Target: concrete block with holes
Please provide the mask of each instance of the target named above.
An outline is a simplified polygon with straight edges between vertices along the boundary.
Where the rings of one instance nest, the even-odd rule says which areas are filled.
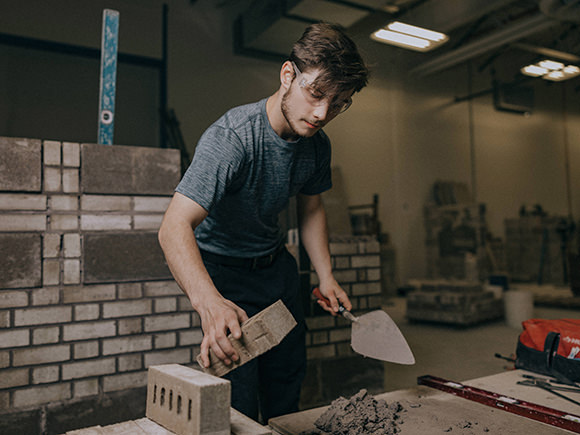
[[[230,413],[231,389],[230,382],[202,372],[177,364],[169,364],[149,367],[147,397],[146,416],[167,429],[179,435],[230,435]]]
[[[205,372],[217,376],[222,376],[272,348],[280,343],[283,339],[298,323],[280,299],[275,303],[253,316],[241,325],[242,333],[242,338],[238,340],[234,339],[230,334],[228,337],[239,356],[239,360],[229,365],[227,365],[221,360],[210,350],[209,354],[210,360],[210,366],[207,368],[203,368],[200,356],[196,357],[198,362]]]

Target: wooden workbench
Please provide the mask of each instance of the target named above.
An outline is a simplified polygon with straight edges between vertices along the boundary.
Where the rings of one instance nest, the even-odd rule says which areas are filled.
[[[388,402],[399,401],[407,411],[402,416],[401,435],[430,435],[442,433],[461,434],[541,435],[563,434],[572,432],[491,407],[425,386],[418,386],[413,388],[388,392],[374,396]],[[525,401],[560,410],[580,417],[580,407],[539,388],[517,385],[518,381],[523,380],[522,374],[535,374],[519,370],[513,370],[494,375],[461,382],[461,383]],[[314,422],[328,407],[320,407],[271,419],[268,424],[276,433],[284,435],[294,435],[317,431]],[[580,402],[580,395],[575,393],[564,393],[575,400]],[[461,381],[456,379],[448,379],[452,381]]]

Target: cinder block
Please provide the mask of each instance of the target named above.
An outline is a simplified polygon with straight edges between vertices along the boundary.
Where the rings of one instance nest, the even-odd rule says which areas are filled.
[[[296,321],[290,312],[281,300],[279,300],[257,314],[253,316],[241,325],[242,333],[242,337],[238,340],[234,339],[231,335],[228,337],[239,356],[239,360],[228,366],[223,361],[216,357],[211,348],[209,353],[210,365],[208,368],[203,368],[206,372],[216,376],[222,376],[267,351],[280,343],[285,336],[297,325]],[[199,355],[197,360],[202,368],[201,358]]]
[[[0,154],[2,158],[0,165],[0,190],[5,191],[15,191],[38,192],[41,190],[42,171],[41,150],[41,141],[33,139],[0,137]]]
[[[172,195],[175,187],[178,183],[181,176],[178,150],[158,149],[145,147],[125,146],[104,147],[96,144],[81,144],[81,171],[82,189],[84,193],[107,194],[154,195]]]
[[[155,366],[149,368],[146,415],[150,419],[179,435],[230,435],[230,401],[231,387],[230,382],[199,371],[175,364]]]

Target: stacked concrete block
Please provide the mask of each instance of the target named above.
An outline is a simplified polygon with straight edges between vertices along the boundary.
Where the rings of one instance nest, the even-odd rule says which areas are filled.
[[[175,364],[153,366],[149,368],[147,399],[147,417],[173,432],[179,435],[230,435],[230,399],[231,389],[230,382],[208,374]]]
[[[556,284],[563,284],[564,280],[563,271],[563,262],[561,248],[561,237],[557,230],[559,224],[563,217],[553,216],[549,217],[533,216],[526,216],[518,218],[504,220],[505,228],[505,245],[508,271],[512,280],[522,282],[536,282]]]
[[[353,306],[353,312],[358,315],[381,307],[383,300],[383,287],[381,281],[381,246],[376,237],[366,236],[349,236],[347,237],[331,237],[330,242],[331,260],[335,277],[341,286],[347,293]],[[341,357],[347,357],[355,355],[350,346],[350,340],[351,322],[341,317],[334,317],[319,308],[315,301],[310,301],[310,314],[306,319],[308,331],[307,336],[307,358],[311,360]],[[319,282],[316,274],[312,269],[310,281],[314,287]]]
[[[235,339],[230,335],[228,337],[239,356],[239,360],[227,366],[223,361],[216,357],[211,348],[209,353],[210,365],[208,368],[203,368],[203,370],[215,376],[221,376],[246,363],[269,350],[280,343],[283,339],[297,324],[294,318],[281,300],[280,300],[253,316],[241,325],[242,335],[241,339]],[[198,363],[203,367],[200,356],[198,356]]]
[[[481,284],[458,281],[436,280],[416,280],[412,283],[415,288],[407,294],[407,304],[406,315],[408,319],[415,321],[422,321],[442,323],[463,326],[469,326],[503,317],[503,301],[490,291],[486,291]]]
[[[485,217],[485,204],[457,204],[444,206],[430,205],[425,207],[424,216],[426,235],[427,269],[427,277],[433,279],[441,278],[448,279],[467,279],[465,253],[469,252],[476,256],[479,278],[484,279],[489,269],[484,245],[487,228]]]

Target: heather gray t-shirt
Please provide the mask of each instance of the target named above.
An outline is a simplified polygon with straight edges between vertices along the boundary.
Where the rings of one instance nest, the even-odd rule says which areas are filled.
[[[195,234],[200,248],[217,254],[240,257],[252,257],[266,255],[274,251],[284,238],[278,222],[278,214],[288,206],[289,198],[299,193],[310,195],[319,194],[332,186],[330,166],[331,152],[329,138],[321,131],[310,138],[302,138],[295,142],[284,141],[272,129],[266,114],[266,98],[258,102],[231,109],[207,129],[199,141],[191,164],[175,190],[195,201],[210,214],[196,229]]]

